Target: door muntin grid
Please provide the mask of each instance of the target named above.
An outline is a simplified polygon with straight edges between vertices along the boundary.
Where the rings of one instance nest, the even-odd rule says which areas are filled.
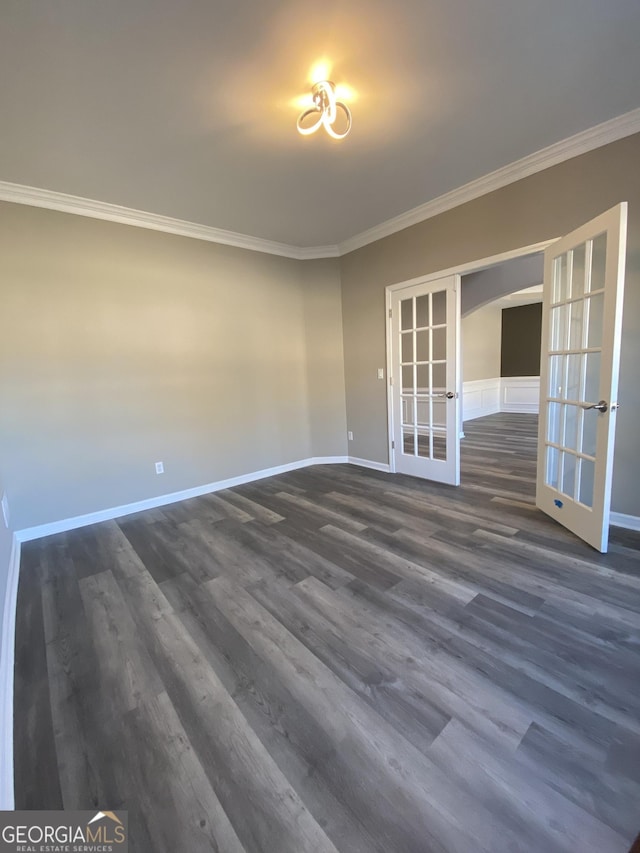
[[[400,324],[398,348],[400,359],[401,395],[401,429],[402,439],[400,452],[405,455],[440,461],[447,461],[447,421],[446,390],[447,368],[446,356],[447,340],[447,290],[440,290],[400,300]]]
[[[583,405],[599,401],[605,280],[606,232],[574,247],[553,259],[552,294],[549,316],[549,336],[546,439],[545,444],[545,483],[558,492],[588,507],[593,506],[597,438],[599,413],[594,410],[586,410]]]

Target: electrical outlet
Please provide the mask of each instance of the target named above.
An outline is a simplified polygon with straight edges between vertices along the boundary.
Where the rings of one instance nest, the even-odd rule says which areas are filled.
[[[156,474],[163,474],[164,472],[164,468],[163,463],[164,462],[160,461],[155,463],[155,466]]]
[[[1,501],[2,514],[4,519],[5,526],[9,529],[9,517],[10,519],[8,500],[6,493],[3,493]]]
[[[354,437],[352,431],[348,431],[348,440],[351,441],[352,441]]]

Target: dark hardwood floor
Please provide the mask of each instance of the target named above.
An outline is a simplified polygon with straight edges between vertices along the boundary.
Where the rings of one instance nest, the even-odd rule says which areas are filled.
[[[534,509],[535,416],[498,415],[465,424],[462,486],[458,489],[344,465],[315,467],[30,543],[23,548],[18,604],[15,679],[15,808],[128,808],[133,852],[197,853],[212,850],[254,853],[446,853],[522,851],[529,853],[625,853],[640,829],[640,536],[614,529],[609,555],[598,554]]]

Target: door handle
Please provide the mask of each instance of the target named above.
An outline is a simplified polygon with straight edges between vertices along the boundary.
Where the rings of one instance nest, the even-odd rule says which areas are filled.
[[[597,403],[590,404],[586,403],[582,404],[581,405],[584,410],[596,410],[602,413],[606,413],[608,410],[608,405],[606,401],[602,400]]]
[[[449,391],[450,392],[446,392],[446,395],[447,399],[452,399],[457,395],[453,392]]]

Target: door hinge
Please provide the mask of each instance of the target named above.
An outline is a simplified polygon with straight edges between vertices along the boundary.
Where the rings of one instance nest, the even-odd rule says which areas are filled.
[[[393,384],[393,377],[391,374],[389,377],[389,383],[391,387]]]
[[[391,445],[392,449],[395,449],[395,442],[396,441],[392,440]]]
[[[388,315],[391,320],[392,317],[392,310],[393,309],[389,308]]]

